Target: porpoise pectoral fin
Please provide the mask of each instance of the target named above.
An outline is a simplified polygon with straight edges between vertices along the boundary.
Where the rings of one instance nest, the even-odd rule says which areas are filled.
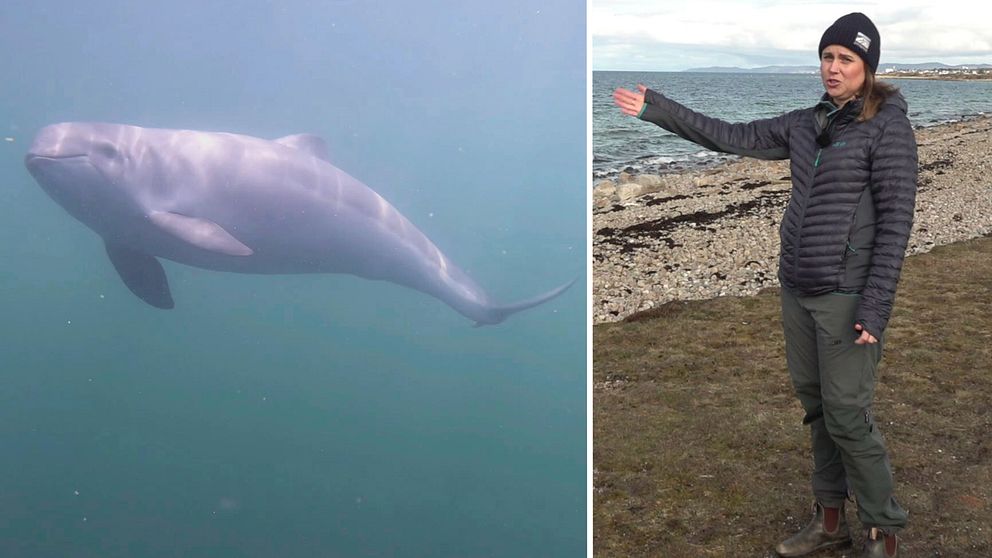
[[[218,224],[210,220],[187,216],[171,212],[153,211],[148,216],[151,221],[163,230],[199,248],[213,252],[234,256],[248,256],[254,254],[251,249],[239,241]]]
[[[167,279],[163,268],[159,261],[153,256],[138,252],[118,244],[105,243],[106,252],[119,275],[129,290],[146,303],[161,309],[172,309],[174,305]]]
[[[295,134],[276,139],[275,142],[298,150],[306,152],[317,158],[330,162],[329,155],[329,151],[326,142],[318,136],[311,134]]]

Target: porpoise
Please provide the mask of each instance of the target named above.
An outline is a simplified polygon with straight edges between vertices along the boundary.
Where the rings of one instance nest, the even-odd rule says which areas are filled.
[[[422,231],[375,191],[330,163],[326,143],[316,135],[300,134],[269,140],[231,133],[145,128],[122,124],[73,122],[49,125],[39,131],[24,161],[27,168],[47,194],[69,213],[103,238],[109,258],[126,286],[143,301],[157,308],[173,308],[174,302],[160,258],[208,270],[260,274],[343,273],[397,284],[434,296],[479,325],[497,324],[516,312],[539,305],[563,293],[574,280],[538,296],[508,305],[495,304],[481,287],[446,256]]]

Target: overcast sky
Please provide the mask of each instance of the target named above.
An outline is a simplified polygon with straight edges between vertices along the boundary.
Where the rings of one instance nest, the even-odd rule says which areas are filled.
[[[826,28],[842,15],[856,11],[864,12],[878,26],[881,37],[881,63],[943,62],[949,64],[992,63],[992,4],[986,0],[913,0],[862,2],[767,1],[689,0],[589,0],[589,24],[592,41],[593,69],[675,71],[695,67],[715,66],[816,65],[819,39]]]

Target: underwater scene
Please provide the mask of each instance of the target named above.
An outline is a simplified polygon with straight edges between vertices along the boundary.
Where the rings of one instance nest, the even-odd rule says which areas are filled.
[[[583,2],[391,3],[281,1],[152,3],[99,0],[92,2],[9,3],[0,8],[0,173],[0,449],[0,557],[579,556],[587,551],[587,208],[585,6]]]

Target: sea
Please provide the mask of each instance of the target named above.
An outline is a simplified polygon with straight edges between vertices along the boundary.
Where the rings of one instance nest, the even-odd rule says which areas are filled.
[[[389,2],[388,6],[348,1],[142,2],[95,0],[3,3],[0,12],[0,307],[0,555],[6,558],[119,557],[572,557],[586,554],[587,193],[585,9],[584,2]],[[259,276],[214,272],[163,261],[177,307],[157,311],[134,297],[115,274],[99,237],[50,200],[26,170],[23,159],[37,129],[61,121],[103,121],[154,127],[234,132],[267,138],[306,132],[324,137],[334,164],[379,192],[500,302],[525,299],[577,278],[564,295],[495,326],[477,327],[438,300],[389,283],[342,275]]]
[[[712,166],[738,157],[704,149],[654,125],[625,115],[613,104],[612,93],[619,87],[635,90],[639,83],[697,111],[732,123],[777,116],[786,112],[815,105],[823,93],[823,87],[818,74],[786,74],[594,71],[592,85],[593,164],[592,169],[593,181],[615,178],[624,171],[634,174],[677,172],[682,170]],[[901,90],[909,106],[909,118],[914,126],[924,127],[992,113],[992,81],[956,81],[899,79],[889,81]]]

